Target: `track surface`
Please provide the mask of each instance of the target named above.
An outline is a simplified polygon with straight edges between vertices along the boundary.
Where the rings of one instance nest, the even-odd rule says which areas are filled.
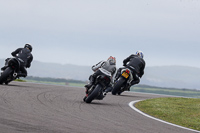
[[[108,94],[103,100],[99,101],[94,101],[90,104],[87,104],[82,101],[84,94],[85,88],[78,88],[62,86],[46,85],[27,83],[23,83],[13,82],[8,85],[0,85],[0,133],[194,133],[194,132],[186,130],[155,121],[140,114],[131,109],[128,105],[129,102],[136,100],[141,100],[150,98],[165,97],[160,95],[151,95],[136,93],[130,93],[126,92],[121,95],[123,96],[115,96]]]

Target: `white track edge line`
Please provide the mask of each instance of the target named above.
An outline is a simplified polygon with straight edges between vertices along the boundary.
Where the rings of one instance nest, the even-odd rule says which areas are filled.
[[[129,105],[132,109],[141,114],[147,117],[158,121],[163,123],[177,127],[191,131],[195,132],[200,133],[200,131],[199,131],[192,129],[184,127],[174,124],[164,121],[160,119],[158,119],[154,117],[150,116],[146,114],[134,107],[134,104],[140,101],[143,101],[141,100],[135,100],[137,101],[133,101],[129,103]]]

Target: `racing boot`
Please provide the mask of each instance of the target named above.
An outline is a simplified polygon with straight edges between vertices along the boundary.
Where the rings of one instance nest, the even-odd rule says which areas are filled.
[[[131,86],[127,86],[127,91],[130,91]]]
[[[27,75],[23,73],[18,73],[18,77],[26,77]]]
[[[132,86],[138,83],[139,82],[134,80],[132,81],[128,84],[126,86],[126,90],[129,91],[130,91],[131,86]]]
[[[88,84],[86,85],[85,86],[86,90],[86,94],[88,94],[88,91],[92,86],[94,82],[94,77],[92,76],[90,76],[90,80]]]
[[[107,93],[112,91],[113,87],[107,87],[109,88],[105,89],[106,94]]]
[[[6,66],[5,66],[0,69],[3,71],[8,67]]]
[[[24,73],[18,72],[20,73],[14,73],[13,75],[15,78],[20,77],[24,77],[28,76]]]

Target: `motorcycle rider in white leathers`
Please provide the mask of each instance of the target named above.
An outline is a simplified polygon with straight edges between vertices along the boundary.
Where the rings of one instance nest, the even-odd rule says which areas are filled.
[[[89,78],[90,81],[89,82],[86,86],[85,84],[86,91],[86,95],[88,94],[88,90],[91,88],[94,83],[97,76],[103,73],[107,75],[110,75],[111,79],[111,83],[112,82],[112,78],[116,71],[116,58],[111,56],[106,60],[108,61],[101,61],[95,65],[92,66],[92,70],[94,71],[94,75],[93,73]],[[108,86],[108,87],[112,87],[110,86],[112,85]],[[104,95],[106,94],[105,92]]]

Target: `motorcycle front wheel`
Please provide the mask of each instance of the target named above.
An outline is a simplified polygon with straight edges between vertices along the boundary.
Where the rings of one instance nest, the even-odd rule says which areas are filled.
[[[116,95],[120,90],[126,80],[125,78],[121,77],[114,83],[113,91],[112,89],[112,95]]]
[[[95,89],[89,94],[87,98],[85,98],[85,102],[87,103],[91,103],[92,101],[93,100],[98,96],[100,92],[102,87],[100,86],[102,85],[97,84],[99,85],[96,85]]]
[[[9,67],[5,69],[2,73],[0,77],[0,84],[2,84],[6,81],[8,77],[13,71],[10,67]]]

